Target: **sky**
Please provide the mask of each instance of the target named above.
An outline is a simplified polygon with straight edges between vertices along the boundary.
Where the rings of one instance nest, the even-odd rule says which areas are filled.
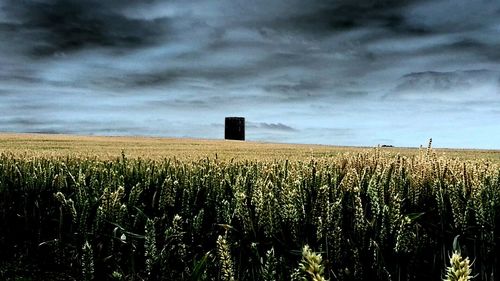
[[[413,147],[426,144],[431,137],[435,147],[500,149],[500,0],[216,0],[210,1],[170,0],[0,0],[0,132],[57,133],[91,135],[128,135],[222,139],[224,135],[224,116],[241,116],[246,118],[246,138],[253,141],[368,146],[383,144]]]

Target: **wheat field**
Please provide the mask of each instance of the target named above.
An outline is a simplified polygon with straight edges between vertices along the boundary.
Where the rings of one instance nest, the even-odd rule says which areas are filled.
[[[401,148],[360,148],[203,140],[115,137],[95,137],[3,134],[0,140],[0,280],[432,280],[467,280],[474,275],[478,281],[498,279],[500,234],[500,164],[498,151],[433,149],[430,144],[421,149]]]
[[[97,158],[103,160],[116,158],[123,152],[130,158],[160,159],[169,158],[174,158],[182,160],[197,160],[201,158],[213,158],[217,156],[220,159],[271,161],[278,160],[304,160],[314,158],[325,158],[334,157],[348,153],[358,153],[371,150],[376,147],[350,147],[319,145],[284,144],[257,142],[246,142],[222,140],[187,139],[147,137],[110,137],[40,134],[14,134],[0,133],[0,152],[29,157],[37,156],[42,157],[66,157]],[[468,160],[482,159],[500,163],[500,150],[454,149],[434,149],[432,150],[438,156]],[[419,145],[426,147],[428,143],[416,144],[414,148],[378,148],[389,157],[400,155],[410,157],[419,154]]]

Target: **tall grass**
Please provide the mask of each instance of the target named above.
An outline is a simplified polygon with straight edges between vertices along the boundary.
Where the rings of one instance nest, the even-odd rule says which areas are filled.
[[[4,154],[0,156],[0,279],[5,280],[50,272],[58,272],[77,280],[195,280],[288,280],[298,270],[310,272],[306,280],[438,280],[444,276],[453,237],[461,236],[462,253],[476,261],[469,267],[478,275],[476,280],[493,280],[499,274],[500,172],[498,165],[483,160],[463,161],[437,157],[429,147],[413,157],[388,157],[377,149],[328,159],[302,161],[298,160],[278,162],[201,160],[195,161],[128,159],[124,156],[112,161],[71,158],[36,158],[24,159]]]

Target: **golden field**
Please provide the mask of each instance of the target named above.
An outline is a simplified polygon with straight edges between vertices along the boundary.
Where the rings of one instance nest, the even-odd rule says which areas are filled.
[[[121,155],[122,151],[130,158],[143,158],[152,159],[175,158],[181,160],[196,160],[202,158],[218,158],[224,160],[280,160],[287,159],[292,160],[321,159],[333,157],[344,154],[364,152],[374,149],[376,147],[355,147],[316,145],[266,143],[249,141],[243,142],[238,141],[170,138],[148,137],[109,137],[87,136],[42,134],[22,134],[0,133],[0,152],[29,157],[37,156],[44,157],[63,157],[74,156],[87,158],[112,159]],[[440,156],[465,160],[473,160],[482,159],[500,163],[500,150],[450,149],[434,149],[433,152]],[[379,148],[383,154],[389,157],[399,155],[410,156],[419,154],[419,148]],[[425,148],[428,144],[423,144]]]
[[[105,137],[23,134],[0,134],[0,267],[0,280],[246,280],[337,280],[341,281],[440,280],[446,274],[449,280],[495,280],[500,263],[496,257],[500,251],[500,151],[480,150],[434,149],[429,145],[419,148],[347,147],[208,140],[135,137]]]

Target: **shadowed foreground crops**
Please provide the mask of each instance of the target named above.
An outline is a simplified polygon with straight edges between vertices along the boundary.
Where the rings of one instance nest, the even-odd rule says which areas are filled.
[[[28,280],[74,280],[287,280],[296,275],[306,243],[316,254],[321,254],[325,279],[334,280],[439,280],[444,276],[445,266],[452,251],[452,241],[458,234],[463,254],[473,260],[473,274],[478,274],[477,280],[493,280],[499,276],[500,170],[497,164],[485,160],[463,161],[439,157],[431,150],[424,150],[412,157],[392,156],[375,149],[357,153],[346,153],[339,157],[288,161],[231,161],[206,158],[194,161],[129,159],[124,155],[114,160],[39,157],[27,158],[3,154],[0,159],[0,280],[9,280],[24,276]]]

